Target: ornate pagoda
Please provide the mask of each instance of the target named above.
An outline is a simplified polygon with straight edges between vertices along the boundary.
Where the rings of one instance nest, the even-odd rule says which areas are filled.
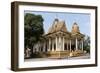
[[[42,41],[38,42],[38,50],[36,47],[36,50],[40,52],[44,52],[46,53],[48,57],[55,58],[59,58],[71,56],[78,56],[82,54],[83,52],[83,45],[84,45],[83,43],[84,39],[84,35],[80,32],[78,24],[76,23],[77,22],[73,23],[72,30],[73,31],[69,32],[66,26],[66,25],[65,21],[60,21],[57,19],[55,19],[52,25],[49,29],[46,35],[45,33],[42,37]]]

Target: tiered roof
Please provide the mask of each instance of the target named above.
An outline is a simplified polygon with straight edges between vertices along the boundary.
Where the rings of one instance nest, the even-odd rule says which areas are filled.
[[[57,19],[55,19],[52,25],[49,29],[46,35],[50,35],[48,34],[52,35],[54,33],[58,34],[56,33],[60,34],[58,33],[59,31],[64,32],[64,34],[71,36],[73,39],[74,37],[83,38],[84,36],[84,35],[80,33],[79,27],[77,23],[75,22],[72,27],[72,31],[70,32],[68,31],[66,26],[65,21],[60,21]]]
[[[54,19],[56,20],[54,21],[52,27],[49,28],[48,34],[51,33],[57,32],[60,31],[67,32],[67,27],[66,29],[65,21],[59,21],[58,19]]]

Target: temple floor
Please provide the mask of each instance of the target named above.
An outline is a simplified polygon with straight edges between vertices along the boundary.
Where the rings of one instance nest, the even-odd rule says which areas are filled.
[[[63,60],[61,59],[65,60],[63,59],[71,60],[84,59],[89,59],[90,58],[90,54],[88,53],[81,56],[71,57],[58,58],[35,58],[27,59],[23,60],[26,62],[33,61],[43,61],[48,60],[46,61],[55,60]]]
[[[35,58],[33,59],[38,58],[49,58],[54,59],[52,58],[56,59],[58,59],[62,58],[60,59],[65,58],[71,58],[84,56],[89,53],[85,53],[81,50],[77,50],[73,51],[66,50],[64,51],[56,51],[42,52],[35,52],[33,55],[33,57],[27,59]]]
[[[59,58],[72,57],[80,56],[84,55],[83,51],[79,50],[70,52],[71,51],[67,50],[65,51],[53,51],[47,52],[48,57],[51,58]]]

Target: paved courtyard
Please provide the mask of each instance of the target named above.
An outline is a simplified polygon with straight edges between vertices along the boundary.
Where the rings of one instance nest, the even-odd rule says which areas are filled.
[[[59,58],[36,58],[32,59],[34,58],[30,59],[25,59],[25,62],[34,61],[42,61],[49,60],[53,60],[62,59],[60,60],[65,59],[71,60],[80,59],[89,59],[90,57],[90,55],[88,54],[84,54],[86,55],[75,57],[71,57]]]

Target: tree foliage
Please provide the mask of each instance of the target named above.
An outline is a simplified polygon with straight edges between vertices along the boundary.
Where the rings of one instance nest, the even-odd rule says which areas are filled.
[[[90,52],[90,37],[88,36],[86,36],[84,42],[84,50],[86,50],[89,54]]]
[[[35,43],[39,40],[41,36],[44,32],[43,25],[43,21],[44,21],[41,15],[37,15],[28,13],[26,13],[24,17],[24,40],[25,44],[24,42],[25,48],[29,47],[27,48],[32,48],[34,44]]]

